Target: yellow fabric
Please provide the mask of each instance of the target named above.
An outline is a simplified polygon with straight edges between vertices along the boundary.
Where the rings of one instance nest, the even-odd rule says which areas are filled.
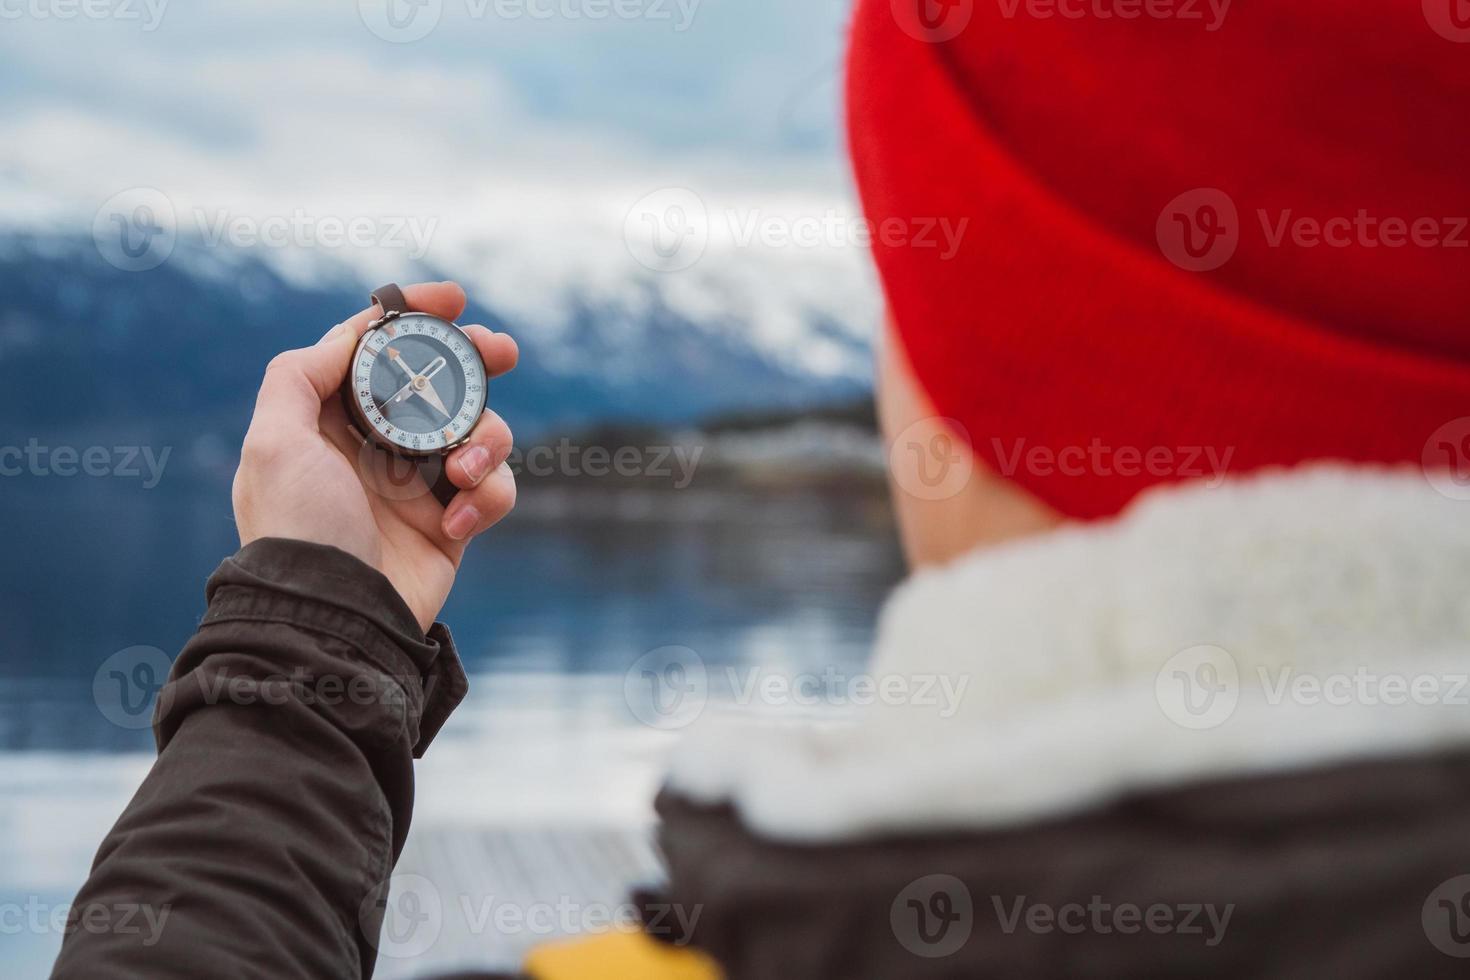
[[[534,980],[720,980],[722,974],[710,957],[689,947],[678,947],[657,941],[640,932],[620,932],[538,947],[526,958],[525,971]]]

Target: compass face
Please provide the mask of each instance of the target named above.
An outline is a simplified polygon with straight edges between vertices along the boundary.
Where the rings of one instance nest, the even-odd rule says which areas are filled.
[[[426,314],[407,313],[369,331],[359,343],[354,361],[349,402],[376,438],[403,453],[429,455],[455,445],[468,436],[484,407],[486,380],[484,365],[472,341],[454,324]]]

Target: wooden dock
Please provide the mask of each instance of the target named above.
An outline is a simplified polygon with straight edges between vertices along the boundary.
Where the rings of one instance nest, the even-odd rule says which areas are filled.
[[[605,931],[631,915],[630,888],[661,882],[664,872],[649,828],[577,827],[465,828],[443,827],[412,833],[395,871],[375,975],[386,980],[409,980],[460,970],[516,970],[530,947],[565,936]]]

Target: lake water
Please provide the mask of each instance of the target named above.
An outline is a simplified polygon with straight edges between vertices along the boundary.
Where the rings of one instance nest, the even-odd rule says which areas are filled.
[[[883,500],[872,493],[698,489],[652,491],[571,485],[526,489],[518,512],[473,547],[443,618],[451,625],[472,680],[471,693],[420,765],[414,834],[467,825],[509,827],[567,824],[634,826],[647,822],[663,759],[678,733],[649,726],[627,682],[629,668],[651,651],[672,647],[688,651],[712,673],[764,668],[785,673],[857,668],[864,661],[881,599],[901,575],[899,551]],[[121,649],[148,645],[174,656],[203,612],[202,584],[212,568],[237,547],[226,485],[208,482],[151,489],[89,481],[1,482],[0,534],[9,559],[0,564],[0,620],[6,639],[0,659],[0,902],[48,910],[69,902],[99,841],[148,769],[153,739],[145,726],[114,724],[93,696],[93,679],[103,661]],[[43,927],[4,937],[6,966],[18,976],[43,975],[62,937]]]

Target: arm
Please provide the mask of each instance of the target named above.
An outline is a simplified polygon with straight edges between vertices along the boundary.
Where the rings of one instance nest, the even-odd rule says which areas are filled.
[[[413,793],[412,761],[465,692],[465,679],[447,633],[435,626],[428,639],[383,575],[333,547],[267,538],[248,545],[210,577],[208,612],[160,695],[156,727],[160,756],[104,843],[73,908],[110,910],[119,928],[93,932],[79,927],[70,934],[55,968],[56,977],[226,976],[313,977],[370,975],[380,918],[376,889],[387,880],[408,829]],[[130,908],[133,929],[121,925]]]
[[[446,597],[468,541],[510,511],[515,485],[502,461],[510,449],[510,432],[489,412],[447,466],[460,493],[445,510],[427,492],[406,501],[373,494],[335,395],[369,314],[366,310],[309,348],[277,357],[266,373],[237,474],[233,500],[243,548],[209,579],[207,613],[160,694],[154,720],[160,757],[99,850],[93,869],[73,907],[78,916],[55,966],[54,977],[370,977],[386,883],[407,833],[413,798],[412,764],[465,693],[465,678],[447,631],[432,622]],[[452,319],[465,305],[458,287],[437,283],[408,290],[415,306]],[[492,374],[509,370],[517,356],[512,340],[479,327],[469,329]],[[105,909],[110,919],[93,929],[84,917]]]

